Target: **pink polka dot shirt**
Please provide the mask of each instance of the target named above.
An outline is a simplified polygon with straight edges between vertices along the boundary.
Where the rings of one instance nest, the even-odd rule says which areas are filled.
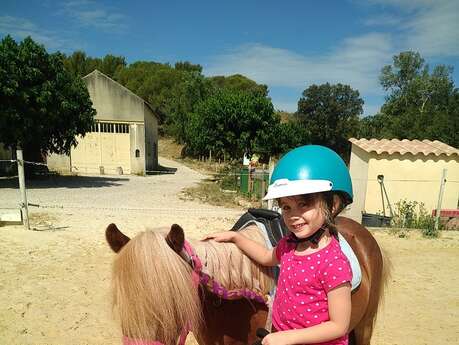
[[[325,247],[314,253],[306,255],[295,255],[296,244],[287,242],[288,237],[283,237],[274,250],[280,263],[280,271],[276,293],[273,305],[273,325],[278,331],[307,328],[329,320],[327,294],[330,290],[344,283],[352,281],[352,273],[348,260],[342,252],[338,241],[333,236],[330,243]],[[347,335],[338,339],[320,344],[335,345],[349,344]]]

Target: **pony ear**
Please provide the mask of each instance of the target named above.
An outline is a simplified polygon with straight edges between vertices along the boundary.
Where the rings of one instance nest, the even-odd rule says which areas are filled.
[[[129,242],[130,238],[122,233],[117,227],[116,225],[112,223],[113,224],[109,224],[107,228],[105,233],[107,242],[113,251],[117,253],[121,250],[124,245]]]
[[[185,237],[184,236],[184,232],[182,228],[178,225],[177,224],[173,224],[169,233],[167,234],[166,239],[167,244],[177,253],[181,252],[184,246]]]

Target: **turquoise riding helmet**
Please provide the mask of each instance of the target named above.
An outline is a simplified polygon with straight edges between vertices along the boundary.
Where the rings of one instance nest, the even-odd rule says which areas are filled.
[[[346,205],[352,203],[353,197],[352,184],[349,172],[346,165],[339,155],[332,150],[326,147],[317,145],[306,145],[294,149],[290,151],[281,158],[275,167],[270,180],[270,184],[264,200],[275,199],[282,197],[320,192],[331,191],[341,192],[344,196]]]

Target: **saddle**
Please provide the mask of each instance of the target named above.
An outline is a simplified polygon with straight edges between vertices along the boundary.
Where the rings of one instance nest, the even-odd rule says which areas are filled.
[[[230,230],[233,231],[238,231],[244,228],[248,225],[254,223],[260,227],[259,222],[263,225],[269,240],[272,247],[275,247],[282,237],[286,236],[289,232],[289,231],[283,220],[282,216],[278,212],[266,209],[250,208],[249,207],[248,211],[241,216]]]

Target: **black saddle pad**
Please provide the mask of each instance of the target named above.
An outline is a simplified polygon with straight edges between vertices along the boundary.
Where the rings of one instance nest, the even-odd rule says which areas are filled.
[[[270,210],[258,208],[249,208],[247,212],[240,217],[231,229],[233,231],[238,231],[242,229],[249,223],[252,221],[257,221],[263,224],[266,228],[270,242],[274,248],[277,244],[281,238],[289,233],[289,231],[284,222],[281,215],[278,212]]]

